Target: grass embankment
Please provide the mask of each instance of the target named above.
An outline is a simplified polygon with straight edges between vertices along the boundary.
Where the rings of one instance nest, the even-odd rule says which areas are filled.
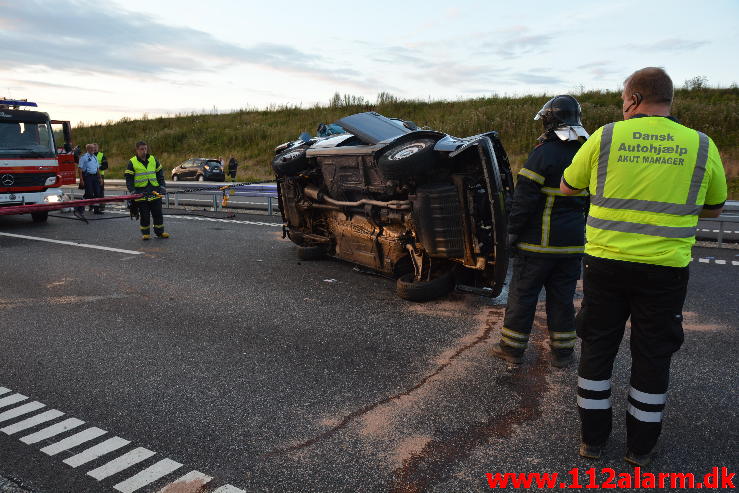
[[[76,144],[98,142],[108,157],[111,167],[106,176],[120,179],[137,140],[146,140],[167,171],[166,178],[170,177],[169,170],[190,157],[223,157],[226,161],[233,154],[239,161],[238,181],[247,181],[272,178],[270,164],[275,145],[295,138],[302,131],[313,133],[320,122],[329,123],[349,114],[372,110],[388,116],[398,117],[457,136],[466,136],[497,129],[516,171],[522,165],[541,130],[540,124],[532,120],[533,116],[550,96],[494,97],[454,101],[425,102],[421,101],[400,101],[383,94],[374,105],[352,96],[336,97],[328,105],[308,108],[283,107],[260,111],[252,110],[223,114],[196,114],[162,118],[126,119],[113,123],[78,127],[73,131]],[[685,125],[703,131],[713,138],[721,152],[730,186],[730,196],[739,200],[739,88],[718,89],[701,88],[692,90],[682,89],[676,91],[674,114]],[[607,122],[620,120],[621,102],[619,92],[588,92],[577,96],[582,104],[584,125],[590,132]]]

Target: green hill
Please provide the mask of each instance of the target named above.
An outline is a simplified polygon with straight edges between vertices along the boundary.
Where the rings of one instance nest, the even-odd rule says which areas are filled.
[[[162,118],[125,119],[112,123],[77,127],[73,131],[75,144],[98,142],[108,157],[111,167],[107,176],[120,178],[137,140],[146,140],[167,171],[190,157],[236,157],[240,163],[238,180],[243,181],[271,178],[270,162],[276,145],[295,138],[304,131],[313,133],[320,122],[329,123],[349,114],[372,110],[388,116],[401,118],[457,136],[466,136],[497,129],[516,170],[522,165],[541,130],[541,125],[533,120],[533,116],[550,96],[492,97],[453,101],[417,101],[399,100],[382,92],[374,105],[360,97],[336,95],[327,105],[308,108],[290,107],[276,107],[265,110],[246,110],[225,114],[193,114]],[[676,90],[673,115],[686,125],[701,130],[712,137],[721,151],[734,198],[739,198],[739,89],[735,87],[723,89],[700,88]],[[590,132],[608,122],[621,119],[621,102],[619,92],[585,92],[577,96],[582,104],[584,125]]]

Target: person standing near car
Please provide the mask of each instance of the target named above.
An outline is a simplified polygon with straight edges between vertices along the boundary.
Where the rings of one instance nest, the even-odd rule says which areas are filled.
[[[626,421],[627,441],[626,462],[642,467],[649,464],[660,433],[668,386],[671,357],[683,343],[682,311],[687,289],[692,247],[699,217],[719,217],[727,195],[725,172],[716,146],[707,135],[682,125],[670,115],[673,98],[673,83],[662,68],[648,67],[632,73],[624,82],[622,111],[624,120],[601,127],[579,151],[562,176],[561,191],[575,195],[587,187],[593,193],[588,217],[583,279],[584,299],[578,318],[577,331],[583,345],[578,373],[577,401],[583,433],[579,454],[587,458],[600,458],[612,428],[611,379],[613,366],[625,329],[627,319],[631,319],[631,370]]]
[[[144,194],[143,198],[135,199],[139,211],[142,240],[150,240],[150,220],[153,219],[154,232],[158,238],[169,238],[169,234],[164,231],[162,204],[161,198],[165,191],[165,184],[162,166],[154,156],[149,154],[147,142],[139,141],[135,147],[135,154],[129,161],[125,173],[127,190],[131,193]]]
[[[585,213],[588,192],[581,191],[574,197],[568,197],[559,190],[560,177],[588,135],[582,126],[580,104],[573,96],[561,95],[549,100],[533,118],[542,121],[544,130],[523,168],[519,172],[508,223],[509,246],[514,255],[512,274],[504,323],[501,329],[501,341],[492,348],[494,356],[516,364],[521,363],[531,332],[541,288],[546,290],[546,312],[553,366],[562,368],[571,364],[576,337],[574,296],[581,269],[581,261],[584,249]]]
[[[100,192],[102,197],[104,197],[105,183],[105,172],[108,168],[108,163],[107,158],[103,153],[99,151],[99,147],[98,143],[93,143],[93,153],[98,161],[99,165],[100,183]],[[99,204],[100,211],[103,211],[105,207],[104,204]]]
[[[227,170],[232,182],[235,181],[237,171],[238,163],[235,157],[231,156],[228,163],[228,170]]]
[[[87,152],[80,157],[78,166],[80,186],[85,190],[83,197],[85,199],[89,199],[102,197],[100,185],[99,163],[94,154],[94,147],[92,143],[85,146]],[[78,206],[75,210],[75,216],[82,218],[84,214],[84,206]],[[99,204],[93,206],[94,214],[102,214]]]

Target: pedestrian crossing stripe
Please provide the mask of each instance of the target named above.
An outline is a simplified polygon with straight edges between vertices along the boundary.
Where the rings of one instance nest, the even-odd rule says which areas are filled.
[[[181,469],[184,465],[169,458],[160,458],[153,463],[145,462],[158,453],[142,447],[127,449],[131,442],[118,436],[110,437],[108,431],[95,427],[85,427],[83,420],[66,416],[64,412],[54,409],[45,409],[46,405],[37,401],[26,402],[31,398],[0,385],[0,413],[1,433],[16,437],[19,441],[28,445],[41,444],[40,451],[50,456],[81,446],[86,446],[61,462],[76,469],[103,456],[111,456],[107,462],[86,472],[87,476],[101,481],[115,474],[125,473],[126,477],[119,480],[112,488],[120,493],[133,493],[144,489],[149,485]],[[192,491],[192,487],[200,487],[214,479],[200,471],[192,470],[165,485],[160,491]],[[245,490],[226,483],[212,493],[245,493]],[[73,430],[77,432],[68,437],[66,433]],[[97,491],[103,491],[103,487],[99,486]],[[63,434],[63,439],[56,440]]]

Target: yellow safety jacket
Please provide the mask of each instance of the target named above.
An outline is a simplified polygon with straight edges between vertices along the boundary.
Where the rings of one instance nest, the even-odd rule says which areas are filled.
[[[130,159],[133,168],[134,180],[134,186],[137,188],[145,188],[150,184],[155,187],[159,186],[156,176],[156,173],[161,169],[161,165],[157,166],[157,162],[154,156],[149,155],[146,166],[135,156]]]
[[[103,152],[99,152],[95,155],[99,165],[102,165],[104,154]],[[99,172],[101,176],[105,176],[105,171],[106,170],[101,167],[99,167]]]
[[[712,140],[704,134],[684,126],[667,117],[638,117],[624,121],[608,124],[598,129],[576,154],[563,176],[565,183],[575,189],[590,188],[591,204],[586,227],[586,254],[602,258],[684,268],[690,261],[699,214],[703,207],[720,207],[726,199],[726,179],[718,151]]]

